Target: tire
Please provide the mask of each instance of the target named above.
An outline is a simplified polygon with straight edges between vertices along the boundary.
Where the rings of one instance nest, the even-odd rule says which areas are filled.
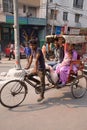
[[[87,79],[84,77],[80,77],[80,78],[75,80],[72,85],[71,88],[71,90],[73,97],[78,98],[80,98],[84,96],[86,92],[87,88]]]
[[[1,88],[0,93],[0,101],[3,106],[8,108],[12,108],[16,107],[23,102],[26,96],[27,92],[27,87],[25,83],[19,80],[13,80],[8,82]]]

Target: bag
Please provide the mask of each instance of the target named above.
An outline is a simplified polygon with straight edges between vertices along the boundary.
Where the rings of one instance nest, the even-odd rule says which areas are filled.
[[[50,70],[50,74],[51,78],[54,83],[58,83],[57,82],[59,78],[57,74],[54,70]]]

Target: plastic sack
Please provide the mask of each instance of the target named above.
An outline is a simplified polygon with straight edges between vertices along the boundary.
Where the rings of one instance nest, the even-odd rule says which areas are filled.
[[[50,70],[50,74],[51,78],[54,83],[57,83],[58,79],[59,79],[57,74],[54,70]]]
[[[53,68],[51,66],[45,63],[45,65],[46,69],[52,70],[51,69]]]

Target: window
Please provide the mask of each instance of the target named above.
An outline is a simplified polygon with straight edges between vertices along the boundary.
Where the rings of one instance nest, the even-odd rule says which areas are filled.
[[[57,18],[57,10],[52,10],[54,9],[51,10],[50,19],[52,19],[56,20]]]
[[[26,5],[23,5],[23,13],[27,12],[26,11]]]
[[[4,0],[3,1],[3,8],[4,12],[8,12],[8,1]]]
[[[30,16],[35,17],[36,17],[36,7],[28,7],[28,11],[27,14],[28,12],[28,17],[32,17]]]
[[[68,12],[63,12],[63,20],[66,21],[68,20]]]
[[[79,23],[80,14],[75,14],[75,22],[78,23]]]
[[[3,11],[6,12],[11,12],[12,14],[13,10],[13,1],[11,0],[3,0]]]
[[[83,8],[83,4],[84,0],[74,0],[73,3],[73,7],[79,8],[82,9]]]

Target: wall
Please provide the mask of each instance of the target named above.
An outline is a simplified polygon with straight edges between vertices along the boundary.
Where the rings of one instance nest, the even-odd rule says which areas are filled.
[[[66,6],[66,3],[67,5],[67,9],[66,7],[65,8],[64,6],[65,10],[62,8],[61,7],[62,11],[61,9],[61,16],[63,12],[64,11],[68,11],[69,12],[68,17],[68,21],[67,22],[68,26],[75,27],[87,27],[87,12],[86,14],[87,8],[87,1],[85,0],[84,1],[83,9],[77,9],[73,7],[73,0],[69,0],[68,1],[69,1],[68,4],[67,3],[67,2],[67,0],[66,0],[66,1],[64,0],[61,1],[65,1],[63,2],[65,6]],[[81,17],[80,17],[78,25],[76,22],[75,24],[75,13],[82,14],[84,15]],[[64,25],[64,22],[61,18],[61,21]],[[62,5],[63,5],[63,4],[62,3]],[[69,6],[70,7],[68,7],[68,6]]]
[[[25,1],[21,0],[18,0],[19,3],[26,4],[32,6],[36,7],[34,6],[40,6],[40,0],[23,0]]]
[[[40,3],[40,8],[39,17],[44,18],[46,18],[46,4],[47,0],[41,0]]]
[[[67,24],[69,25],[67,26],[76,27],[82,27],[86,28],[87,26],[87,0],[84,0],[83,9],[77,9],[73,7],[73,0],[53,0],[55,1],[52,3],[57,3],[58,5],[57,4],[56,8],[59,12],[56,22],[54,19],[54,25],[64,26],[62,25]],[[76,22],[75,24],[75,13],[82,14],[82,17],[80,17],[78,25]],[[63,19],[63,12],[68,12],[68,21],[64,22]],[[55,9],[55,4],[53,4],[53,5]],[[52,20],[50,22],[52,25]]]

